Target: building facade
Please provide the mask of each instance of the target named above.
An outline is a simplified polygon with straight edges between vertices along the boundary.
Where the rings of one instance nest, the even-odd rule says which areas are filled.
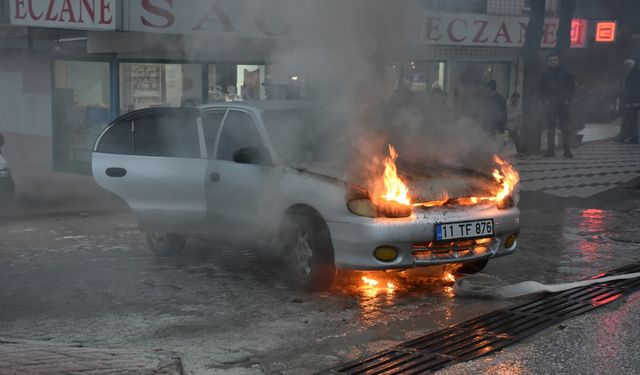
[[[0,129],[6,139],[4,154],[11,165],[18,193],[77,199],[103,198],[105,194],[94,183],[90,173],[91,149],[98,133],[114,118],[131,110],[155,106],[188,106],[223,100],[262,100],[300,97],[294,85],[282,84],[282,80],[297,78],[278,73],[278,68],[270,58],[277,43],[288,38],[295,40],[295,19],[288,19],[287,0],[186,0],[178,2],[159,0],[9,0],[0,12],[0,110],[2,114]],[[420,0],[421,13],[415,15],[416,35],[404,43],[409,47],[397,56],[387,56],[385,69],[390,80],[406,80],[413,91],[427,91],[439,85],[446,93],[451,106],[477,98],[488,80],[495,79],[501,92],[505,97],[521,88],[519,48],[523,44],[529,10],[525,0]],[[549,0],[543,47],[553,47],[557,28],[556,1]]]

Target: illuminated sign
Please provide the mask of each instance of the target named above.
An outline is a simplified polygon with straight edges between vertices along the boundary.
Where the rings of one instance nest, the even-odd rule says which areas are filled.
[[[595,41],[600,42],[610,43],[615,41],[616,33],[616,21],[600,21],[602,22],[597,22],[596,26],[596,30]]]
[[[587,31],[587,27],[588,21],[584,19],[573,19],[571,25],[571,35],[570,33],[571,48],[586,48]]]

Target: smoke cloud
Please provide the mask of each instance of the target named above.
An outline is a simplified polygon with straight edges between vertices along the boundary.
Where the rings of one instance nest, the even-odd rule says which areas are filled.
[[[282,73],[284,80],[288,75],[301,77],[307,87],[317,93],[326,110],[318,121],[323,129],[310,129],[306,137],[310,138],[322,149],[323,159],[354,181],[366,181],[370,175],[380,176],[382,161],[388,153],[388,144],[394,145],[403,159],[419,160],[427,164],[441,163],[467,166],[488,172],[496,147],[490,137],[484,132],[476,119],[454,116],[444,95],[410,92],[402,76],[396,87],[390,85],[385,68],[396,62],[412,61],[409,42],[415,39],[419,32],[413,26],[414,14],[424,10],[414,2],[393,2],[378,0],[353,0],[349,1],[303,1],[288,9],[295,24],[294,40],[279,43],[270,60]],[[302,145],[308,145],[308,138]]]

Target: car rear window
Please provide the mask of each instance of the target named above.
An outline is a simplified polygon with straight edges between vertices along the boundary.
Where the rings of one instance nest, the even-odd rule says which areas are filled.
[[[196,120],[198,111],[159,111],[161,112],[143,113],[135,117],[120,121],[111,126],[101,138],[99,143],[96,147],[96,152],[115,154],[130,154],[144,156],[193,158],[200,158],[200,147]]]
[[[133,150],[132,124],[132,120],[123,120],[125,121],[120,121],[111,126],[101,138],[96,148],[96,152],[112,154],[132,154]]]
[[[200,153],[196,121],[196,116],[191,113],[160,113],[147,116],[145,116],[134,121],[134,154],[142,156],[156,156],[190,158],[200,158]]]

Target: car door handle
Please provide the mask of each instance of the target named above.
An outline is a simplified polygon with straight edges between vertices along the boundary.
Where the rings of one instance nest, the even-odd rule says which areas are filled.
[[[112,177],[122,177],[126,176],[127,172],[127,170],[123,168],[117,168],[111,167],[113,168],[107,168],[105,172],[107,176]]]
[[[212,182],[216,182],[220,181],[220,174],[218,173],[211,173],[209,177],[210,181]]]

